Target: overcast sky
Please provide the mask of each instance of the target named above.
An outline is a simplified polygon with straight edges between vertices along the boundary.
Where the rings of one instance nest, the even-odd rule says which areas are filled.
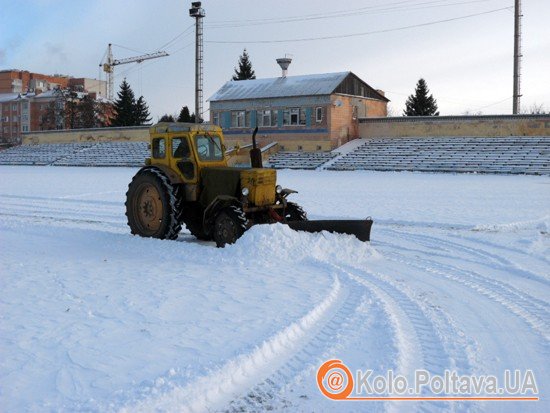
[[[417,80],[423,76],[437,101],[442,115],[462,114],[466,112],[512,113],[513,39],[513,0],[365,0],[332,2],[312,0],[243,1],[207,0],[202,2],[206,15],[204,21],[205,31],[204,97],[208,98],[230,78],[244,47],[248,50],[257,78],[281,76],[275,59],[289,53],[293,59],[288,75],[351,71],[375,88],[384,90],[395,115],[402,115],[406,97],[413,92]],[[0,69],[22,69],[47,74],[60,73],[78,77],[106,78],[98,69],[108,43],[113,42],[115,59],[155,51],[174,39],[164,48],[171,56],[145,62],[116,67],[115,91],[125,76],[136,94],[145,97],[155,121],[163,113],[177,113],[184,104],[194,111],[194,20],[187,15],[191,1],[109,0],[0,0]],[[550,0],[524,0],[523,7],[522,111],[537,103],[550,110]],[[324,38],[320,40],[273,42],[278,40]]]

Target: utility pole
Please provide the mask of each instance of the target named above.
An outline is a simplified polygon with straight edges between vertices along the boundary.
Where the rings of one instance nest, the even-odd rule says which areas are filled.
[[[201,6],[201,2],[192,2],[192,8],[188,10],[190,17],[194,17],[196,21],[195,24],[196,32],[195,55],[195,123],[200,123],[201,118],[203,111],[203,32],[203,27],[202,20],[205,16],[205,11]]]
[[[520,83],[521,69],[520,65],[521,61],[521,16],[522,18],[521,9],[521,0],[515,0],[514,25],[514,63],[513,86],[513,114],[520,114]]]

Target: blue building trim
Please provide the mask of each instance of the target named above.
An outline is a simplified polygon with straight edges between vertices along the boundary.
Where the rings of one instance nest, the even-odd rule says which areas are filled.
[[[311,107],[307,107],[305,112],[306,114],[306,127],[311,127],[312,109]]]
[[[325,128],[321,129],[295,129],[291,130],[271,129],[259,129],[258,133],[261,134],[317,134],[328,133],[328,129]],[[252,133],[252,130],[248,131],[249,130],[228,130],[224,129],[223,132],[224,135],[240,135]]]
[[[255,128],[257,124],[257,112],[258,111],[255,110],[251,111],[251,118],[250,120],[252,129],[253,128]]]
[[[223,129],[230,128],[231,126],[231,112],[223,112],[223,116],[222,127]]]

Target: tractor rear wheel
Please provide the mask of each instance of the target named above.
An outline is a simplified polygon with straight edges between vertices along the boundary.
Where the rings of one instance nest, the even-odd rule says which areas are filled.
[[[236,206],[232,206],[227,208],[222,209],[217,216],[214,223],[213,234],[214,242],[215,240],[217,246],[222,248],[227,244],[232,244],[236,242],[238,238],[240,238],[246,229],[248,224],[248,221],[242,209]]]
[[[178,218],[177,202],[174,189],[164,174],[159,170],[152,168],[146,168],[140,170],[134,177],[129,186],[126,203],[126,214],[128,219],[128,223],[132,234],[137,235],[162,239],[176,239],[181,229],[181,225]]]
[[[292,202],[288,202],[286,207],[284,211],[284,217],[283,217],[285,221],[308,221],[307,214],[302,208],[302,207],[297,204]]]

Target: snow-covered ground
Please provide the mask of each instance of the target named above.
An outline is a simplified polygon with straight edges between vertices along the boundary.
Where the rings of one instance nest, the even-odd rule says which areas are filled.
[[[301,191],[294,198],[309,212],[310,218],[363,218],[370,215],[375,221],[370,245],[345,235],[297,233],[281,225],[253,227],[238,243],[220,250],[183,232],[176,242],[131,237],[126,224],[123,205],[127,185],[136,170],[125,168],[1,167],[0,175],[0,412],[145,411],[406,411],[549,411],[550,361],[550,178],[544,177],[360,172],[278,171],[280,184]],[[438,375],[449,369],[465,374],[502,374],[505,369],[534,370],[541,402],[336,402],[323,398],[314,381],[318,365],[331,358],[339,358],[354,369],[374,369],[374,375],[385,374],[389,368],[407,376],[420,367]]]

